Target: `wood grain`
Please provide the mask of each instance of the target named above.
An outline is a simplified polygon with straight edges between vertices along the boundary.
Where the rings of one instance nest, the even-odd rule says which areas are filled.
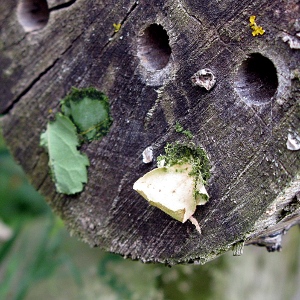
[[[48,23],[40,30],[25,33],[17,18],[18,0],[5,0],[0,3],[0,73],[0,113],[4,114],[2,121],[3,134],[14,157],[22,166],[33,184],[55,211],[65,222],[71,233],[90,244],[134,259],[172,264],[197,261],[203,263],[230,249],[237,242],[254,243],[257,238],[281,232],[299,222],[299,199],[300,183],[299,165],[300,151],[287,150],[286,143],[289,132],[299,132],[299,104],[300,80],[291,75],[300,65],[299,50],[292,49],[281,38],[286,34],[297,38],[299,10],[298,1],[193,1],[104,1],[78,0],[50,11]],[[87,154],[91,163],[88,172],[88,182],[83,192],[74,196],[58,195],[49,174],[47,155],[39,145],[40,135],[55,112],[59,111],[59,102],[74,86],[80,88],[94,86],[108,95],[114,122],[108,135],[102,139],[82,146],[81,150]],[[154,158],[162,153],[167,142],[181,141],[185,138],[174,130],[176,121],[194,134],[193,143],[206,149],[212,166],[208,189],[210,200],[206,205],[197,209],[195,216],[203,230],[200,236],[190,222],[182,224],[150,205],[132,189],[133,183],[141,176],[155,167],[155,159],[152,164],[143,164],[141,154],[146,147],[153,146]],[[168,35],[171,54],[163,50],[156,52],[157,39],[145,41],[145,34],[151,24],[159,25]],[[216,85],[209,91],[191,84],[191,76],[202,68],[209,68],[216,76]],[[249,22],[250,15],[256,15],[257,24],[265,29],[265,35],[253,37]],[[170,55],[166,66],[151,61],[163,55]],[[121,23],[121,30],[114,32],[113,23]],[[143,47],[149,47],[149,56]],[[145,51],[141,60],[141,47]]]

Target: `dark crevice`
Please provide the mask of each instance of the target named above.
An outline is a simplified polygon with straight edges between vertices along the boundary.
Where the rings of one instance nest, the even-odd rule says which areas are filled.
[[[25,32],[30,32],[40,30],[46,26],[48,22],[50,13],[48,6],[47,0],[22,0],[18,2],[17,11],[17,17],[19,22],[23,28]]]
[[[58,58],[54,60],[52,64],[49,66],[43,71],[35,78],[32,81],[13,101],[12,102],[5,110],[0,113],[4,115],[7,114],[13,109],[14,105],[18,103],[22,97],[26,95],[36,83],[40,81],[40,79],[50,71],[56,64],[61,58],[73,45],[78,39],[81,35],[82,34],[79,34],[66,49],[67,50],[64,50]]]
[[[20,43],[25,40],[25,39],[29,33],[27,32],[25,32],[23,36],[18,40],[10,44],[5,45],[3,48],[3,52],[4,52],[11,48],[11,47],[18,46],[19,46]]]
[[[139,3],[135,2],[130,9],[123,19],[120,23],[121,25],[121,29],[124,23],[125,23],[132,12],[134,11],[138,4]],[[111,38],[115,37],[113,36],[118,32],[113,32],[113,35],[112,33]]]
[[[203,26],[202,21],[200,20],[194,15],[190,12],[188,10],[186,6],[185,8],[185,6],[180,0],[179,2],[181,7],[187,15],[193,19],[197,22],[202,26]]]
[[[135,10],[138,5],[138,2],[135,2],[130,9],[123,19],[120,23],[121,25],[121,29],[123,25],[127,20],[130,14]],[[104,45],[101,50],[99,54],[100,57],[101,55],[105,50],[111,42],[113,38],[117,33],[118,32],[113,32],[113,33],[106,43]]]
[[[278,85],[278,81],[277,72],[276,68],[271,60],[264,56],[259,53],[251,53],[245,61],[243,61],[237,73],[234,85],[235,89],[243,100],[248,103],[253,103],[258,104],[265,103],[269,102],[276,93]]]
[[[43,185],[47,179],[49,175],[47,172],[46,174],[43,178],[38,185],[35,186],[36,189],[39,193]],[[35,170],[35,167],[34,168]]]
[[[172,52],[171,48],[169,44],[169,37],[165,29],[161,25],[157,24],[152,24],[146,28],[143,33],[138,40],[137,55],[139,58],[142,65],[148,70],[160,70],[164,68],[168,63]]]
[[[55,11],[62,9],[67,8],[74,4],[77,0],[71,0],[71,1],[64,3],[58,5],[50,8],[49,10],[50,12]]]
[[[138,2],[135,2],[130,9],[121,22],[121,25],[123,25],[127,20],[129,16],[135,9],[138,5]]]
[[[21,24],[25,32],[31,32],[40,30],[44,28],[47,24],[49,20],[50,14],[51,12],[70,7],[72,5],[77,1],[73,0],[49,8],[47,0],[20,0],[17,9],[17,15],[19,23]]]
[[[299,209],[300,205],[300,192],[298,192],[284,208],[283,208],[278,217],[278,222],[295,212],[295,211]]]
[[[24,89],[18,96],[17,98],[13,100],[13,101],[2,113],[2,114],[6,114],[10,112],[13,108],[16,103],[18,103],[21,98],[28,93],[33,86],[50,70],[52,69],[59,59],[58,57],[55,61],[42,72]]]

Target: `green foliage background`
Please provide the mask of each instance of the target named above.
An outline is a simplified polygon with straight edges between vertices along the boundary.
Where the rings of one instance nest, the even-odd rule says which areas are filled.
[[[117,255],[90,248],[85,244],[69,236],[61,220],[54,216],[42,197],[31,187],[21,169],[13,160],[5,146],[0,135],[0,219],[13,230],[13,237],[6,242],[0,241],[0,299],[8,300],[63,299],[87,300],[104,299],[170,300],[219,299],[227,300],[244,299],[269,299],[276,300],[289,299],[293,300],[300,299],[300,238],[298,228],[293,228],[284,240],[283,253],[267,253],[265,249],[246,246],[243,257],[232,257],[231,252],[203,266],[193,265],[183,265],[170,268],[162,265],[148,264],[124,259]]]

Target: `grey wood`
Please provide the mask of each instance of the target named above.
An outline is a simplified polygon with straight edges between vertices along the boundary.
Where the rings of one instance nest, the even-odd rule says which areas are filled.
[[[300,54],[296,44],[299,39],[299,6],[296,0],[252,1],[143,1],[49,1],[49,9],[41,29],[25,32],[20,22],[17,0],[5,0],[0,3],[0,113],[4,114],[1,127],[11,152],[24,169],[32,183],[66,224],[70,232],[91,245],[147,262],[159,262],[171,264],[187,262],[205,262],[229,250],[236,244],[264,244],[265,236],[279,235],[299,221],[299,162],[300,152],[287,149],[288,134],[299,135]],[[47,123],[59,109],[59,101],[74,87],[80,88],[94,86],[108,95],[114,121],[109,133],[102,140],[83,145],[81,151],[87,154],[91,162],[88,172],[88,181],[82,193],[72,196],[57,194],[49,174],[47,153],[39,146],[40,135],[45,129]],[[212,166],[208,189],[210,201],[194,213],[203,231],[200,236],[190,222],[182,224],[152,206],[132,189],[133,183],[141,176],[155,167],[156,157],[163,153],[167,142],[181,141],[185,138],[174,130],[176,121],[194,134],[193,142],[206,150]],[[216,77],[216,83],[210,91],[193,84],[191,78],[197,71],[205,68],[210,69]],[[255,15],[257,24],[265,30],[264,35],[254,36],[248,22],[251,15]],[[151,144],[155,158],[152,164],[143,164],[141,153]],[[121,25],[121,29],[115,33],[113,23]],[[35,1],[25,0],[28,5]]]

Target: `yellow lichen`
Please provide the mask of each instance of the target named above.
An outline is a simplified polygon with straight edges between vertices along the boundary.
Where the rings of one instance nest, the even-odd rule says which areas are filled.
[[[113,25],[114,29],[115,34],[116,33],[120,30],[121,26],[121,25],[119,22],[118,24],[114,23]]]
[[[252,33],[253,36],[262,35],[266,32],[265,31],[262,27],[257,25],[255,21],[256,17],[257,16],[251,15],[253,16],[250,16],[249,20],[250,24],[249,24],[252,30],[253,30]]]
[[[255,25],[257,24],[255,22],[256,16],[250,16],[249,20],[250,22],[250,26]]]

